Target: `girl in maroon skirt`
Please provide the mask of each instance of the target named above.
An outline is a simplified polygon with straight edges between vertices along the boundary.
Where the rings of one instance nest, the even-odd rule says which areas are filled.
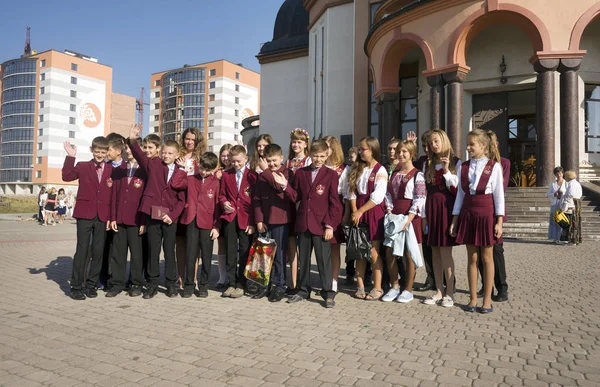
[[[371,260],[373,275],[374,287],[369,294],[365,294],[364,279],[367,260],[356,260],[357,290],[355,297],[368,300],[379,300],[384,294],[381,286],[383,265],[378,253],[383,237],[383,220],[385,213],[385,205],[384,201],[387,188],[388,174],[384,167],[379,163],[380,157],[380,146],[377,138],[369,136],[361,139],[358,149],[359,157],[350,169],[348,177],[348,190],[345,198],[350,201],[351,220],[354,225],[364,222],[369,225],[370,237],[372,245],[371,252]]]
[[[457,170],[460,183],[453,211],[453,220],[450,230],[451,235],[456,236],[457,243],[467,245],[468,263],[468,276],[470,295],[470,301],[465,310],[471,312],[478,311],[482,313],[489,313],[493,311],[491,300],[492,289],[494,278],[493,245],[501,241],[504,210],[504,200],[503,175],[501,165],[495,161],[488,159],[490,137],[485,131],[477,129],[470,132],[467,138],[467,149],[470,159]],[[479,251],[483,260],[484,270],[483,278],[484,290],[483,306],[477,310],[477,260]]]
[[[412,160],[417,154],[417,147],[415,141],[406,140],[398,143],[395,153],[398,163],[390,179],[386,196],[387,211],[397,215],[408,215],[408,220],[404,226],[403,231],[412,223],[417,241],[420,245],[422,241],[421,226],[421,217],[424,213],[426,198],[426,185],[423,173],[413,166]],[[409,253],[406,249],[403,257],[405,261],[406,275],[405,289],[400,294],[400,288],[398,276],[398,268],[396,257],[392,255],[392,249],[388,247],[386,259],[388,270],[392,287],[382,299],[387,302],[394,301],[408,303],[413,300],[412,290],[414,282],[415,266]]]
[[[449,235],[449,230],[452,220],[452,214],[458,182],[456,170],[460,168],[460,161],[455,156],[448,137],[444,131],[437,129],[430,131],[428,145],[428,159],[423,168],[427,186],[426,215],[422,219],[423,234],[426,234],[427,244],[431,247],[435,281],[436,292],[422,302],[428,305],[435,305],[440,304],[445,307],[452,307],[454,303],[454,291],[455,287],[454,264],[452,253],[452,247],[456,245],[455,239]],[[444,276],[447,284],[444,290]]]
[[[347,189],[347,179],[349,168],[344,163],[344,156],[342,147],[336,137],[330,136],[326,136],[322,138],[329,145],[328,158],[325,164],[327,167],[333,169],[337,173],[339,178],[338,185],[338,191],[341,201],[345,209],[343,194]],[[334,232],[333,238],[330,240],[331,244],[331,255],[333,280],[332,285],[333,290],[337,292],[337,285],[341,262],[341,244],[345,242],[341,224]]]

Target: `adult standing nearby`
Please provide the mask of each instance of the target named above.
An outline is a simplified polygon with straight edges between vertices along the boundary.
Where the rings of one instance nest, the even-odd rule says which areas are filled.
[[[547,192],[547,196],[550,200],[550,212],[548,232],[548,239],[553,241],[556,243],[560,243],[560,241],[562,230],[553,220],[553,214],[559,208],[562,196],[566,190],[566,183],[564,179],[564,172],[562,167],[558,166],[553,171],[557,181],[552,182]]]

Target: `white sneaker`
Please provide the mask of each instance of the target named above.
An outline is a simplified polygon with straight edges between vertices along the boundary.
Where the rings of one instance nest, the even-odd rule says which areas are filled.
[[[424,301],[423,299],[423,304],[430,305],[435,305],[439,303],[442,299],[442,297],[437,295],[437,293],[427,297]]]
[[[451,297],[447,296],[442,297],[441,306],[446,307],[453,307],[454,305],[454,301]]]
[[[400,290],[398,289],[392,288],[382,297],[382,301],[386,302],[390,302],[396,299],[400,293]]]
[[[397,302],[402,303],[407,303],[411,302],[414,298],[413,294],[412,293],[407,291],[408,290],[404,290],[396,300]]]

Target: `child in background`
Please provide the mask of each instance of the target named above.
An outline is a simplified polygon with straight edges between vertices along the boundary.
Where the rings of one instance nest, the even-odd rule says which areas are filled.
[[[45,221],[43,225],[46,226],[49,224],[49,219],[52,218],[52,225],[55,226],[56,224],[56,217],[58,204],[57,195],[57,191],[55,187],[52,187],[48,192],[47,196],[44,202],[44,209],[45,215],[44,217]]]
[[[66,197],[65,190],[61,187],[58,191],[57,199],[58,203],[57,216],[58,214],[58,223],[63,223],[67,209],[66,202]]]
[[[396,152],[396,149],[400,141],[394,137],[392,137],[389,142],[387,147],[388,155],[388,162],[384,164],[384,166],[388,173],[388,175],[390,178],[396,167],[398,163]]]
[[[305,167],[311,164],[311,159],[309,155],[310,151],[310,136],[306,130],[299,128],[294,128],[290,134],[290,142],[288,154],[288,159],[286,162],[286,167],[289,168],[294,174],[297,169]],[[288,261],[290,265],[291,275],[291,288],[287,290],[287,295],[293,295],[297,286],[298,265],[297,256],[298,251],[297,244],[297,240],[294,228],[295,221],[290,228],[290,234],[288,246]]]
[[[467,151],[471,158],[456,169],[459,182],[457,195],[453,210],[453,219],[450,228],[450,235],[456,238],[457,244],[466,244],[468,260],[468,276],[470,295],[470,301],[465,307],[465,311],[472,312],[477,311],[477,278],[478,272],[477,263],[479,254],[483,261],[484,269],[483,279],[484,289],[483,305],[478,311],[482,313],[489,313],[493,312],[491,296],[494,277],[493,245],[501,241],[504,210],[504,194],[502,170],[500,163],[488,158],[490,143],[490,138],[486,132],[480,129],[476,129],[467,134]]]
[[[221,228],[219,231],[218,246],[217,259],[219,274],[219,279],[216,285],[216,289],[220,290],[224,290],[228,282],[227,278],[226,259],[225,255],[226,253],[226,249],[223,229],[221,223]],[[231,144],[225,144],[220,148],[219,155],[219,166],[214,175],[220,180],[221,180],[223,172],[231,168],[231,164],[229,158],[229,152],[232,146]]]
[[[351,165],[356,162],[356,161],[358,157],[358,147],[352,147],[348,150],[347,161],[348,165]]]
[[[267,145],[273,144],[273,140],[270,134],[261,134],[259,136],[254,144],[254,151],[250,158],[250,169],[254,171],[259,174],[268,168],[264,154],[264,150]]]

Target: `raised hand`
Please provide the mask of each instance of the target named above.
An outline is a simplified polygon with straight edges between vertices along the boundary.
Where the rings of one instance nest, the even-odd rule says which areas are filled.
[[[409,131],[406,136],[406,140],[416,142],[417,140],[417,136],[415,132],[413,131]]]
[[[268,169],[268,165],[266,161],[263,157],[260,157],[258,161],[258,166],[261,170],[265,171],[264,170]]]
[[[71,145],[69,141],[65,141],[67,142],[64,142],[64,148],[68,156],[72,157],[76,157],[77,151],[77,149],[75,145]]]
[[[175,160],[177,161],[175,161],[178,166],[182,168],[185,168],[186,164],[186,159],[184,157],[180,157]]]
[[[140,138],[140,134],[141,130],[140,130],[139,126],[135,125],[131,125],[130,129],[129,138],[129,139],[134,140],[138,140],[136,139]]]
[[[274,172],[273,175],[274,180],[276,184],[282,187],[286,187],[288,183],[288,182],[284,175],[280,172]]]

